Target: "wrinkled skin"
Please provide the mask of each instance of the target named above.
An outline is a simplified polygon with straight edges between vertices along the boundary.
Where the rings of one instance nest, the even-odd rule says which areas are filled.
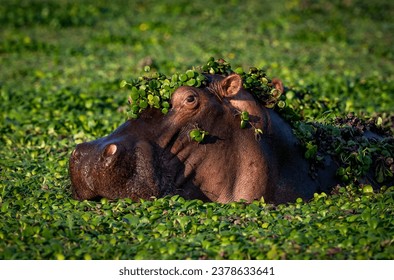
[[[127,121],[111,134],[98,140],[77,145],[70,158],[70,173],[73,197],[78,200],[93,199],[104,197],[111,199],[128,197],[134,200],[177,194],[188,199],[197,199],[224,203],[243,200],[250,202],[264,197],[265,201],[272,203],[283,203],[293,201],[299,197],[306,199],[311,198],[315,192],[328,191],[336,184],[335,175],[336,165],[328,159],[325,169],[319,170],[317,179],[312,179],[309,175],[310,167],[289,125],[272,110],[264,108],[257,103],[251,94],[242,88],[242,79],[237,75],[232,75],[225,78],[215,75],[207,77],[211,80],[208,88],[179,87],[172,96],[172,107],[167,116],[155,109],[145,110],[138,119]],[[253,127],[240,129],[240,111],[248,111],[252,125],[263,130],[263,134],[256,138]],[[196,128],[209,132],[201,143],[191,140],[188,132]],[[281,83],[276,82],[276,88],[283,90]]]

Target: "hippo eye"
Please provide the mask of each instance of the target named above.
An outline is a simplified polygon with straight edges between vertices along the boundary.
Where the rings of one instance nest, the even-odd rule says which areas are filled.
[[[196,108],[199,104],[199,95],[197,91],[193,88],[191,87],[181,86],[174,92],[172,98],[172,102],[173,108],[177,109],[177,108],[181,109],[182,108],[191,110]]]
[[[194,95],[189,95],[186,99],[186,100],[188,103],[192,103],[195,102],[196,98]]]

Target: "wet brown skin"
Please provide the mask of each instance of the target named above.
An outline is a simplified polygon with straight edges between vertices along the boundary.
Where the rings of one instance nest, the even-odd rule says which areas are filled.
[[[78,200],[93,199],[101,197],[112,199],[129,197],[135,200],[177,194],[186,198],[225,203],[242,199],[250,202],[263,197],[268,202],[277,204],[293,201],[299,197],[306,199],[311,198],[315,192],[328,191],[336,184],[335,173],[336,167],[334,163],[328,160],[325,170],[320,170],[317,180],[309,176],[310,167],[289,125],[271,109],[264,108],[257,103],[251,94],[243,89],[240,76],[232,75],[225,78],[215,75],[208,77],[211,81],[207,88],[180,87],[174,93],[171,101],[172,107],[167,116],[155,109],[145,110],[138,119],[127,121],[111,134],[94,141],[77,145],[71,156],[69,168],[72,186],[73,197]],[[256,138],[253,127],[241,129],[239,113],[245,110],[249,112],[251,121],[254,126],[263,130],[263,136]],[[201,143],[192,140],[188,133],[196,128],[209,132]],[[276,83],[277,89],[283,89],[283,85]]]

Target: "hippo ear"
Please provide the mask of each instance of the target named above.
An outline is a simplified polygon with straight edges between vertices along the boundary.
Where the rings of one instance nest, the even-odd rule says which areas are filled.
[[[239,75],[235,74],[232,74],[221,81],[223,92],[224,97],[230,97],[234,96],[241,90],[242,86],[242,79]]]

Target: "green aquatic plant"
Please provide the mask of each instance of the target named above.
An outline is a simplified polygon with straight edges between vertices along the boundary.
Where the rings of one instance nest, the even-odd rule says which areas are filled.
[[[233,73],[237,73],[242,77],[244,87],[248,90],[266,107],[271,108],[277,104],[282,93],[273,87],[271,81],[267,76],[264,70],[253,67],[246,73],[240,67],[233,71],[230,64],[222,59],[215,60],[212,56],[204,65],[187,70],[183,73],[176,73],[170,76],[157,72],[151,72],[150,66],[145,68],[146,75],[133,80],[129,82],[124,80],[120,82],[120,87],[126,87],[131,91],[128,98],[130,106],[127,111],[130,118],[137,118],[142,111],[149,107],[160,109],[164,115],[167,113],[171,105],[170,104],[172,94],[178,87],[182,86],[203,87],[208,85],[208,80],[205,74],[218,74],[223,76],[227,76]],[[282,100],[278,105],[282,108],[285,106]]]
[[[258,1],[127,1],[133,9],[132,17],[124,1],[87,0],[83,1],[41,1],[1,1],[0,10],[1,37],[0,44],[0,212],[0,259],[310,259],[394,259],[394,188],[389,185],[389,171],[394,172],[390,150],[394,131],[393,98],[394,87],[392,25],[393,1],[268,1],[263,5]],[[349,179],[334,189],[332,194],[316,194],[312,200],[276,206],[265,203],[263,199],[249,204],[241,202],[227,204],[205,203],[199,200],[188,201],[176,196],[136,202],[129,199],[75,202],[71,197],[68,170],[68,159],[76,144],[98,138],[110,133],[124,121],[124,110],[132,111],[125,95],[130,95],[130,88],[119,90],[121,80],[141,76],[140,69],[147,65],[146,80],[136,82],[146,84],[156,71],[173,75],[177,70],[185,74],[184,67],[204,64],[208,54],[223,57],[238,66],[232,71],[249,74],[249,65],[255,65],[282,79],[287,88],[274,108],[298,131],[297,123],[305,123],[300,140],[311,161],[318,164],[323,152],[331,150],[351,165],[342,165]],[[369,163],[368,157],[372,157],[371,170],[382,174],[382,188],[378,191],[370,185],[357,182],[356,173]],[[360,136],[349,133],[364,125],[347,115],[353,111],[360,120],[377,124],[363,130],[376,133],[389,139],[359,145]],[[229,74],[229,66],[213,59],[206,70],[194,69],[199,73]],[[171,107],[169,100],[147,99],[145,106]],[[128,114],[137,118],[140,108],[134,108],[135,115]],[[364,163],[359,167],[357,157]],[[332,142],[337,149],[330,148]]]

